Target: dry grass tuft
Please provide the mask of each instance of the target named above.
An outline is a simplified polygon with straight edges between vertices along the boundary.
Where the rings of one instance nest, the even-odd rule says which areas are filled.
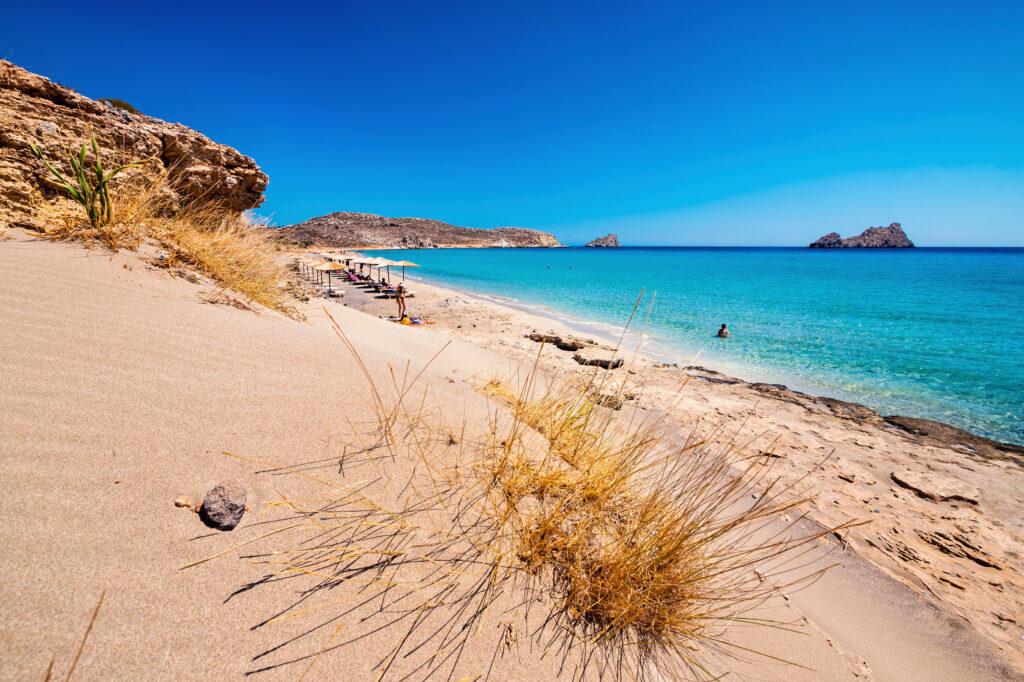
[[[492,380],[483,390],[491,399],[491,418],[473,427],[448,423],[451,415],[416,386],[425,369],[390,369],[391,384],[378,384],[340,327],[334,328],[368,380],[373,423],[352,424],[339,454],[285,467],[264,463],[263,475],[300,478],[323,487],[325,497],[301,500],[283,496],[270,507],[281,515],[264,520],[255,537],[201,561],[223,556],[244,545],[252,549],[245,557],[269,569],[264,578],[241,589],[287,582],[291,603],[275,609],[255,628],[293,625],[279,643],[256,656],[250,674],[292,667],[299,675],[341,649],[390,631],[386,651],[373,668],[376,679],[490,678],[496,661],[525,643],[574,679],[713,678],[727,671],[732,656],[773,655],[733,647],[725,632],[735,624],[789,627],[760,619],[756,610],[772,596],[814,580],[825,569],[804,559],[808,543],[831,530],[808,534],[781,518],[803,502],[789,490],[780,490],[770,475],[771,456],[750,455],[722,430],[707,442],[662,434],[657,423],[636,423],[626,414],[598,406],[593,395],[624,394],[599,383],[539,385],[536,370],[520,382]],[[459,666],[464,650],[472,645],[494,651],[487,669]],[[410,472],[407,480],[395,480],[396,471]]]
[[[188,266],[209,277],[222,286],[238,293],[259,304],[292,316],[298,315],[289,302],[288,283],[291,278],[286,268],[277,261],[278,248],[271,231],[261,224],[250,222],[245,215],[226,209],[215,201],[197,200],[185,206],[172,205],[168,170],[164,169],[153,178],[129,177],[119,186],[115,194],[117,220],[111,224],[94,226],[82,221],[70,220],[65,225],[50,229],[43,235],[53,239],[82,241],[88,244],[98,244],[112,250],[136,249],[146,240],[156,241],[168,254],[167,267]]]
[[[182,264],[193,267],[227,288],[242,294],[260,304],[276,310],[289,311],[286,290],[282,285],[287,278],[287,272],[276,259],[276,248],[267,229],[247,224],[243,218],[219,211],[214,207],[204,207],[200,209],[187,210],[171,218],[153,219],[147,223],[149,234],[167,249],[169,266]]]
[[[721,633],[778,591],[814,580],[821,571],[804,571],[782,581],[763,582],[752,570],[762,566],[761,576],[772,574],[766,567],[816,537],[772,528],[783,515],[804,503],[769,479],[770,458],[749,459],[738,469],[740,449],[690,440],[673,447],[655,426],[617,423],[611,411],[600,409],[577,387],[558,385],[539,391],[528,383],[518,391],[494,380],[485,389],[512,409],[511,422],[502,426],[497,418],[487,452],[478,465],[484,487],[481,519],[491,537],[486,544],[495,567],[527,572],[533,592],[557,594],[556,607],[549,620],[571,636],[565,646],[586,652],[581,658],[617,665],[617,676],[642,677],[649,672],[707,674],[707,656],[729,653]]]

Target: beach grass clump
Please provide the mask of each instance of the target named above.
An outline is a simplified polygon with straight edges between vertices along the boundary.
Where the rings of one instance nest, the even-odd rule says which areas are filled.
[[[282,286],[289,274],[276,257],[276,247],[269,230],[262,226],[250,224],[244,217],[208,206],[199,208],[187,209],[174,217],[151,220],[148,224],[150,234],[167,250],[169,266],[184,265],[191,267],[210,277],[223,286],[237,292],[266,307],[284,312],[291,312],[287,290]]]
[[[245,296],[256,303],[287,314],[296,315],[286,288],[291,275],[278,259],[278,246],[271,231],[264,224],[250,219],[248,215],[225,207],[218,201],[200,197],[182,205],[175,204],[170,191],[170,169],[163,169],[150,180],[134,187],[124,195],[121,211],[125,221],[138,227],[143,234],[163,247],[167,253],[166,265],[192,268],[211,278],[222,286]]]
[[[655,426],[617,422],[611,410],[599,409],[578,386],[561,385],[539,391],[529,383],[517,391],[498,381],[490,381],[485,390],[507,404],[512,420],[502,426],[498,418],[479,468],[485,490],[479,526],[489,528],[488,558],[500,570],[517,570],[529,575],[534,592],[555,595],[555,609],[549,620],[570,640],[564,648],[580,648],[583,660],[614,662],[623,677],[642,677],[656,669],[662,673],[705,677],[708,655],[730,653],[722,635],[725,629],[784,587],[814,579],[816,571],[796,572],[781,582],[766,580],[772,562],[818,535],[761,533],[804,502],[768,479],[770,458],[749,459],[737,469],[739,449],[690,439],[673,447]]]
[[[83,207],[91,230],[96,236],[106,242],[115,251],[123,241],[124,237],[121,230],[108,228],[114,221],[114,208],[110,190],[111,181],[126,169],[144,163],[140,161],[134,161],[107,169],[103,164],[99,147],[95,137],[91,137],[89,146],[92,151],[92,160],[87,159],[87,146],[84,142],[77,153],[68,153],[68,164],[71,170],[71,179],[67,177],[46,158],[41,148],[34,144],[30,144],[31,151],[41,161],[56,180],[59,187],[68,197]]]
[[[86,208],[88,223],[73,221],[45,230],[44,236],[51,239],[79,240],[88,244],[98,243],[113,251],[139,248],[143,242],[154,242],[165,250],[167,256],[162,265],[191,268],[207,276],[223,287],[243,295],[253,302],[296,317],[287,286],[292,278],[278,258],[279,248],[271,230],[242,213],[227,208],[217,201],[199,197],[182,205],[171,188],[170,169],[163,168],[144,177],[136,176],[121,185],[115,198],[109,183],[122,170],[139,164],[135,162],[109,170],[104,169],[99,159],[99,148],[93,138],[92,146],[95,159],[92,167],[87,167],[85,145],[78,156],[72,155],[75,183],[68,180],[42,156],[42,152],[33,145],[33,150],[62,182],[65,192]]]

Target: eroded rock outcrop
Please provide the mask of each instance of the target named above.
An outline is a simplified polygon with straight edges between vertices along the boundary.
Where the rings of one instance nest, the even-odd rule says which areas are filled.
[[[838,232],[830,232],[809,245],[809,248],[911,248],[915,246],[907,236],[899,223],[893,223],[886,227],[870,227],[857,236],[843,239]]]
[[[614,233],[609,233],[608,235],[596,238],[585,244],[586,247],[611,248],[616,248],[620,247],[620,243],[616,234]]]
[[[348,212],[336,212],[281,229],[281,235],[304,246],[320,246],[336,248],[364,248],[371,247],[394,248],[491,247],[556,247],[561,245],[553,235],[541,231],[523,228],[505,227],[486,229],[457,226],[435,220],[419,218],[390,218],[372,214]]]
[[[148,159],[146,165],[131,169],[114,182],[127,183],[168,171],[169,186],[164,193],[172,208],[197,197],[218,201],[227,209],[240,211],[261,205],[268,178],[252,159],[189,128],[93,100],[8,62],[0,59],[0,224],[42,227],[69,217],[79,218],[82,210],[52,185],[44,165],[31,154],[30,142],[43,147],[48,159],[67,174],[66,155],[95,134],[106,164],[113,165],[139,159]]]

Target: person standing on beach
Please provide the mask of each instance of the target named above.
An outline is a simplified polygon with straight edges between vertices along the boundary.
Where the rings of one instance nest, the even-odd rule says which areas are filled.
[[[396,289],[396,299],[398,307],[398,316],[400,321],[406,316],[406,291],[404,283],[399,283]]]
[[[723,323],[717,333],[718,338],[730,338],[730,332],[727,328],[727,324]]]

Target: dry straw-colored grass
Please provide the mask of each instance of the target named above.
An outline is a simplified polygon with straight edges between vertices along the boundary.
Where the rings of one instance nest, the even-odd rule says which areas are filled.
[[[147,175],[128,173],[113,191],[114,219],[110,224],[95,226],[83,219],[70,219],[45,231],[45,237],[61,240],[78,240],[88,244],[97,244],[114,251],[138,249],[143,242],[155,242],[167,252],[167,266],[182,266],[200,271],[221,286],[236,292],[261,305],[292,315],[296,314],[286,289],[291,275],[278,259],[278,246],[271,231],[262,224],[250,221],[246,215],[227,209],[216,201],[201,197],[182,206],[171,202],[169,169],[151,170]]]
[[[773,651],[753,652],[733,645],[726,630],[735,625],[787,627],[758,619],[757,609],[772,596],[814,580],[823,569],[802,563],[817,534],[796,530],[801,500],[772,481],[769,456],[751,455],[722,430],[706,441],[664,433],[660,426],[595,405],[594,393],[623,392],[600,378],[582,386],[555,381],[543,384],[536,368],[521,380],[492,380],[483,390],[490,398],[490,420],[475,427],[460,424],[417,383],[425,370],[392,370],[390,386],[378,384],[340,327],[334,327],[369,382],[374,424],[350,424],[342,453],[284,467],[263,463],[262,475],[313,481],[326,492],[322,498],[299,500],[282,495],[271,509],[279,515],[261,523],[245,557],[268,570],[265,576],[242,590],[288,582],[297,598],[274,610],[255,627],[283,627],[282,642],[255,656],[252,674],[294,666],[296,674],[327,665],[333,653],[389,631],[393,645],[373,667],[378,679],[428,679],[489,678],[495,661],[525,644],[572,679],[711,678],[726,671],[731,656],[773,656]],[[491,648],[491,663],[485,670],[459,667],[469,646]],[[188,565],[233,553],[240,545]],[[406,481],[394,480],[396,470],[410,472]]]

